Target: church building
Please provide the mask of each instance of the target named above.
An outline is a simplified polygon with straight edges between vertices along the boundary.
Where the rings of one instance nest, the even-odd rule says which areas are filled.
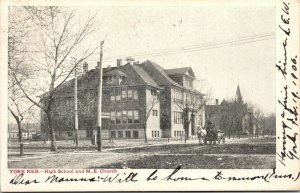
[[[235,98],[231,101],[223,99],[223,101],[219,104],[217,99],[216,104],[212,105],[207,105],[206,108],[205,120],[212,123],[216,129],[224,132],[228,138],[237,137],[249,136],[253,136],[256,132],[254,121],[255,117],[254,118],[252,111],[248,107],[247,103],[243,102],[241,91],[238,84],[235,96]]]

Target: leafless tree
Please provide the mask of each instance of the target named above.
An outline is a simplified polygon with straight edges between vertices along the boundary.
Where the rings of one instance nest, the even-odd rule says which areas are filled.
[[[159,96],[160,96],[158,91],[151,91],[152,93],[149,101],[146,102],[146,109],[145,116],[144,131],[145,143],[148,143],[147,128],[147,122],[150,116],[153,109],[159,102]]]
[[[27,55],[31,63],[30,62],[31,71],[34,76],[33,80],[36,81],[33,90],[35,95],[39,91],[43,91],[42,100],[38,101],[36,97],[26,90],[25,86],[21,85],[21,80],[13,74],[14,79],[27,99],[42,110],[45,115],[47,122],[47,131],[49,132],[51,141],[51,150],[56,152],[57,148],[55,136],[55,131],[53,125],[53,116],[52,111],[54,99],[55,91],[61,87],[70,77],[75,68],[83,61],[92,55],[97,50],[98,46],[89,45],[84,47],[82,46],[87,37],[97,29],[96,15],[89,16],[84,24],[79,24],[75,12],[66,8],[50,7],[23,7],[29,13],[32,23],[35,27],[36,31],[32,32],[34,46],[31,46],[30,55]],[[75,64],[69,61],[76,55],[77,60]],[[42,84],[37,83],[42,80]]]
[[[33,106],[31,105],[26,105],[27,101],[26,98],[20,89],[19,85],[23,85],[29,76],[29,72],[24,59],[24,54],[28,51],[24,45],[26,41],[27,34],[28,34],[26,30],[30,29],[30,26],[28,22],[29,18],[21,18],[17,16],[22,13],[12,11],[13,7],[9,9],[10,15],[8,29],[8,99],[8,107],[9,111],[16,121],[18,129],[18,135],[20,146],[20,156],[23,156],[24,152],[22,125],[22,121],[24,120],[24,116],[29,109]]]
[[[31,108],[29,108],[24,117],[24,125],[26,132],[27,130],[28,141],[30,142],[32,138],[31,139],[33,133],[36,133],[38,125],[40,125],[40,117],[36,114],[38,114],[38,108],[36,106],[32,105],[31,104]],[[31,137],[30,136],[31,134]]]
[[[189,135],[188,132],[191,121],[193,121],[196,115],[200,113],[204,110],[205,106],[209,100],[211,95],[210,94],[209,92],[206,92],[206,95],[202,93],[199,91],[193,91],[195,92],[190,92],[185,94],[184,98],[181,100],[174,100],[175,104],[182,110],[183,126],[185,134],[185,142],[189,139]]]
[[[276,133],[276,115],[277,114],[273,113],[272,114],[265,116],[263,120],[264,125],[263,134],[264,135],[273,135],[273,137]]]
[[[264,113],[261,108],[260,108],[256,105],[252,103],[248,103],[248,107],[249,111],[251,111],[253,115],[253,125],[254,123],[256,130],[255,129],[255,133],[253,133],[254,136],[252,137],[258,137],[260,132],[262,135],[262,132],[264,121],[265,116]]]
[[[256,107],[255,109],[254,107],[253,114],[255,118],[254,121],[256,128],[255,137],[258,137],[260,132],[261,136],[263,132],[263,130],[262,132],[263,128],[264,118],[265,117],[263,112],[260,108]]]

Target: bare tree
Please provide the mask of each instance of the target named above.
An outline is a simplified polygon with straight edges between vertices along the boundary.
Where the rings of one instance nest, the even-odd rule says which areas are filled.
[[[189,139],[189,135],[188,130],[189,132],[189,127],[192,121],[194,121],[195,115],[196,115],[202,111],[204,110],[204,108],[208,101],[210,97],[210,93],[209,95],[208,91],[206,96],[200,92],[196,91],[194,92],[186,93],[185,95],[185,99],[181,100],[174,100],[175,104],[182,110],[183,125],[185,134],[185,142]]]
[[[14,118],[17,124],[18,130],[18,135],[20,146],[20,156],[24,155],[24,150],[22,126],[22,122],[24,119],[24,115],[32,106],[28,106],[26,103],[26,99],[24,95],[20,89],[19,85],[23,85],[28,78],[29,74],[26,64],[24,61],[24,54],[28,51],[24,45],[26,40],[27,35],[27,31],[30,27],[28,22],[28,18],[21,18],[17,16],[22,13],[12,11],[13,7],[9,9],[10,15],[8,29],[8,99],[8,107],[9,111]],[[15,80],[18,79],[18,81]]]
[[[39,116],[36,114],[38,113],[37,110],[38,110],[36,106],[32,105],[31,107],[26,113],[24,117],[24,124],[25,129],[27,132],[28,142],[32,141],[31,140],[32,134],[36,132],[37,130],[37,124],[39,124]],[[30,136],[31,134],[31,138]]]
[[[253,114],[254,116],[254,121],[256,128],[255,137],[258,137],[260,132],[261,136],[263,132],[262,133],[263,127],[264,118],[264,114],[263,112],[260,108],[256,107],[254,110]]]
[[[264,125],[263,135],[273,135],[273,137],[276,133],[276,115],[277,114],[273,113],[269,115],[264,117],[263,121]]]
[[[256,130],[254,134],[254,137],[258,137],[260,132],[261,136],[263,134],[263,130],[265,126],[264,127],[265,123],[265,119],[266,117],[262,109],[256,105],[251,103],[248,103],[249,110],[253,113],[253,119],[255,120],[253,120]]]
[[[96,15],[89,16],[84,24],[77,23],[75,11],[71,11],[65,8],[51,7],[24,7],[28,12],[31,17],[32,24],[34,24],[36,29],[33,33],[35,37],[33,40],[35,44],[28,56],[31,62],[32,73],[35,81],[39,81],[44,80],[40,86],[37,82],[32,92],[36,95],[38,91],[43,91],[42,100],[38,101],[35,96],[28,92],[16,75],[13,74],[14,79],[27,99],[42,110],[45,115],[47,122],[47,131],[49,132],[51,141],[51,150],[56,152],[57,148],[55,136],[55,131],[53,125],[53,115],[52,113],[55,93],[70,77],[75,68],[83,61],[92,55],[96,50],[98,46],[86,46],[85,48],[82,46],[83,42],[87,39],[88,35],[95,31],[97,27]],[[76,56],[77,60],[75,63],[70,62],[72,57]]]
[[[155,91],[150,91],[152,92],[150,100],[146,102],[146,107],[145,118],[144,129],[145,143],[148,143],[147,128],[147,122],[150,116],[153,109],[159,102],[159,92]]]
[[[22,123],[24,119],[24,117],[33,106],[33,105],[28,106],[28,102],[26,98],[23,94],[14,80],[11,76],[12,73],[18,73],[21,80],[22,80],[27,77],[24,77],[24,73],[20,73],[23,71],[18,71],[21,69],[18,69],[18,70],[14,68],[13,69],[11,64],[9,67],[9,81],[8,98],[9,96],[8,104],[8,108],[11,114],[14,118],[17,124],[18,130],[18,135],[20,146],[20,156],[23,156],[24,152],[23,136],[23,132]]]

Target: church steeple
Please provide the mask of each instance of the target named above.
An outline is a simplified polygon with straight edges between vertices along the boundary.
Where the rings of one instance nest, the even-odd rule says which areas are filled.
[[[240,89],[239,84],[237,87],[235,100],[240,103],[244,103],[243,102]]]

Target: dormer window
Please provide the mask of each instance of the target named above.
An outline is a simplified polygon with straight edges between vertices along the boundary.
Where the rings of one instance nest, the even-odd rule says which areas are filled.
[[[119,76],[118,81],[119,85],[121,85],[124,78],[125,77]]]
[[[105,79],[107,84],[119,85],[122,84],[122,83],[127,75],[118,69],[111,69],[113,70],[109,70],[109,71],[104,73],[104,77],[107,79]]]
[[[188,77],[184,77],[184,86],[186,87],[193,88],[193,79]]]
[[[117,78],[114,76],[108,76],[107,79],[107,83],[110,84],[116,84],[117,82]]]
[[[170,69],[165,70],[166,74],[174,81],[184,87],[191,88],[193,88],[193,80],[195,79],[195,75],[193,71],[190,67],[186,67],[182,68],[178,68]]]

